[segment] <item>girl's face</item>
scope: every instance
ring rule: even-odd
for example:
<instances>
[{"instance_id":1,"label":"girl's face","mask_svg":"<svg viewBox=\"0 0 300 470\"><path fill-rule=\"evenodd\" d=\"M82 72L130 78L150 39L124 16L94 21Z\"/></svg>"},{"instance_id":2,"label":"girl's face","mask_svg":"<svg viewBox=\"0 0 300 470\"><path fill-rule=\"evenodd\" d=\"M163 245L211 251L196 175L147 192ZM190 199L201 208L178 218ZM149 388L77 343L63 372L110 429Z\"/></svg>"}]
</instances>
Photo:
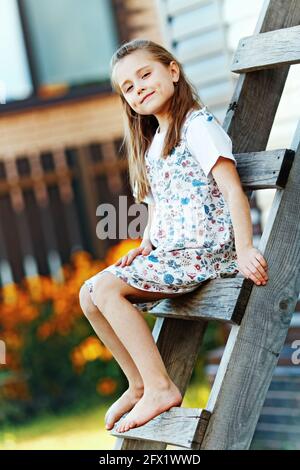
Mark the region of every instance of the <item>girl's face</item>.
<instances>
[{"instance_id":1,"label":"girl's face","mask_svg":"<svg viewBox=\"0 0 300 470\"><path fill-rule=\"evenodd\" d=\"M167 66L153 59L152 55L146 51L138 50L128 55L119 61L115 67L115 77L124 97L132 109L139 114L145 115L156 114L160 114L167 111L167 105L174 93L174 82L177 82L179 78L179 69L177 64L174 60Z\"/></svg>"}]
</instances>

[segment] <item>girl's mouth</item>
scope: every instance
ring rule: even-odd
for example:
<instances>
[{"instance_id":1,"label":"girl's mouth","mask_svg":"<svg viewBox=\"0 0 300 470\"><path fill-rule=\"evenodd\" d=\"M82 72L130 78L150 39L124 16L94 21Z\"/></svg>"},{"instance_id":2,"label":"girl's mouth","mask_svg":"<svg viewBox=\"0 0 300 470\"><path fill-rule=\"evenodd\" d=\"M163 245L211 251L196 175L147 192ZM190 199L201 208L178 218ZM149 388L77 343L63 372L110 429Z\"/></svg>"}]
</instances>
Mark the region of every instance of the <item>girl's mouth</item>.
<instances>
[{"instance_id":1,"label":"girl's mouth","mask_svg":"<svg viewBox=\"0 0 300 470\"><path fill-rule=\"evenodd\" d=\"M142 101L142 103L143 103L155 93L155 91L153 91L153 92L147 95L146 96Z\"/></svg>"}]
</instances>

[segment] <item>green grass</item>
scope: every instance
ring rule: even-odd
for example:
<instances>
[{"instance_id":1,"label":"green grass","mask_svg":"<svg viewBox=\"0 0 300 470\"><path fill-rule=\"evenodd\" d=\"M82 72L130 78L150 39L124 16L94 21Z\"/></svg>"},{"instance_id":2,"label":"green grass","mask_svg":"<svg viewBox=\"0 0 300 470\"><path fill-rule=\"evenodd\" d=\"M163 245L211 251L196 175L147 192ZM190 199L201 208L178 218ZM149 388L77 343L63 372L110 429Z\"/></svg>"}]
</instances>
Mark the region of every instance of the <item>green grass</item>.
<instances>
[{"instance_id":1,"label":"green grass","mask_svg":"<svg viewBox=\"0 0 300 470\"><path fill-rule=\"evenodd\" d=\"M7 427L1 431L0 438L0 449L14 449L18 450L25 449L43 450L52 449L96 449L112 449L115 439L104 429L104 415L109 405L101 405L84 411L74 411L57 416L45 414L24 425L15 427Z\"/></svg>"},{"instance_id":2,"label":"green grass","mask_svg":"<svg viewBox=\"0 0 300 470\"><path fill-rule=\"evenodd\" d=\"M107 402L87 409L71 410L59 416L49 415L45 414L21 426L14 427L10 426L0 430L0 450L6 450L10 449L15 450L77 450L108 450L113 449L115 442L115 437L111 436L104 426L104 417L107 410L112 402ZM182 404L183 407L195 407L204 408L207 400L209 391L206 385L189 386Z\"/></svg>"}]
</instances>

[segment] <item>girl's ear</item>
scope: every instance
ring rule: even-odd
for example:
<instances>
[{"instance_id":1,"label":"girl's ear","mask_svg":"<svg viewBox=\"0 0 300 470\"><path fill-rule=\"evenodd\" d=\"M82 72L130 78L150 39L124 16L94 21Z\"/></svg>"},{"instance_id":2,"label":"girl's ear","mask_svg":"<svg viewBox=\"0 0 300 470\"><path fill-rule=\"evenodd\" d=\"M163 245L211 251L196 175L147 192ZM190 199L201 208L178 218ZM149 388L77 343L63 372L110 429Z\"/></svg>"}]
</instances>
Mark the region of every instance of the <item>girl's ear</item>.
<instances>
[{"instance_id":1,"label":"girl's ear","mask_svg":"<svg viewBox=\"0 0 300 470\"><path fill-rule=\"evenodd\" d=\"M179 67L175 60L171 61L169 65L170 71L172 75L172 78L176 80L174 80L174 85L176 85L175 81L176 82L178 82L180 74Z\"/></svg>"}]
</instances>

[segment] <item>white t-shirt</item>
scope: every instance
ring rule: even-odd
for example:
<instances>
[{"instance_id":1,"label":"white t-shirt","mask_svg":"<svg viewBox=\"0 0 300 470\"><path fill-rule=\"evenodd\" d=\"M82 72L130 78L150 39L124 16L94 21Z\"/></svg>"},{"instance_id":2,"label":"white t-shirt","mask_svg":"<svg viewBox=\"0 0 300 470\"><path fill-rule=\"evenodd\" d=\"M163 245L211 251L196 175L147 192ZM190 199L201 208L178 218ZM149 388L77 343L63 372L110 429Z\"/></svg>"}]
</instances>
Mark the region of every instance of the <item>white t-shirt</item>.
<instances>
[{"instance_id":1,"label":"white t-shirt","mask_svg":"<svg viewBox=\"0 0 300 470\"><path fill-rule=\"evenodd\" d=\"M186 138L187 146L193 156L199 163L206 177L209 177L212 168L215 164L220 156L231 159L237 167L237 163L232 153L232 140L222 127L210 113L198 114L198 115L190 120L186 132ZM148 151L149 155L158 156L161 154L166 131L159 133L156 131ZM148 204L153 204L155 203L151 189L148 194L142 201Z\"/></svg>"},{"instance_id":2,"label":"white t-shirt","mask_svg":"<svg viewBox=\"0 0 300 470\"><path fill-rule=\"evenodd\" d=\"M210 174L212 168L215 164L220 156L221 156L231 159L237 167L237 163L232 153L232 142L229 136L215 118L210 114L200 114L191 120L187 128L186 137L187 141L187 145L191 153L199 163L203 170L206 177Z\"/></svg>"}]
</instances>

